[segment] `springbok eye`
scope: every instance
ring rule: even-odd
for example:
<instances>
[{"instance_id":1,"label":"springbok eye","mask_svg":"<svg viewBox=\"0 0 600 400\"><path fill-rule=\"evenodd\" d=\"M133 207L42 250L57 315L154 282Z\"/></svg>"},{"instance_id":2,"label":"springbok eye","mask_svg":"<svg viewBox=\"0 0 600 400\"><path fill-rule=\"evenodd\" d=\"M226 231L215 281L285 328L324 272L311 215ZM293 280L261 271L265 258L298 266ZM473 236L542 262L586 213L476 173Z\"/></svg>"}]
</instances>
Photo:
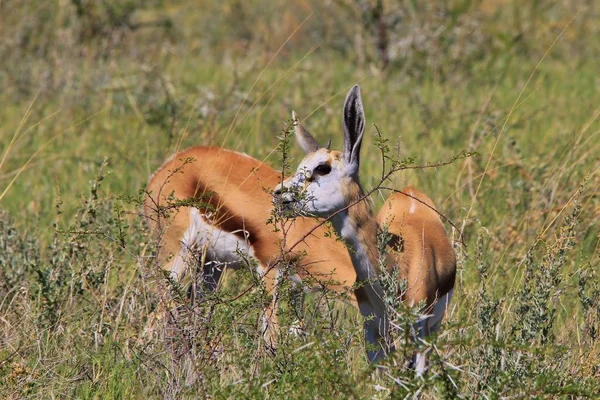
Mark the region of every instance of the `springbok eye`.
<instances>
[{"instance_id":1,"label":"springbok eye","mask_svg":"<svg viewBox=\"0 0 600 400\"><path fill-rule=\"evenodd\" d=\"M313 171L314 174L319 175L326 175L330 173L331 171L331 165L327 164L320 164L322 165L318 165Z\"/></svg>"}]
</instances>

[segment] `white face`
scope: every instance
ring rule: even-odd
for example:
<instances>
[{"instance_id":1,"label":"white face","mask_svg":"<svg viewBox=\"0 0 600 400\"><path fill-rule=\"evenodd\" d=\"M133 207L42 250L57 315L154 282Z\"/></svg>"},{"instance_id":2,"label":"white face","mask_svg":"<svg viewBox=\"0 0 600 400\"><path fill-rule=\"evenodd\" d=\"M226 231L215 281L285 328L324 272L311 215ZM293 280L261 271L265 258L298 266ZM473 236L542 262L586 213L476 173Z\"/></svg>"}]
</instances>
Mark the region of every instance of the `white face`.
<instances>
[{"instance_id":1,"label":"white face","mask_svg":"<svg viewBox=\"0 0 600 400\"><path fill-rule=\"evenodd\" d=\"M350 182L343 162L341 153L321 148L305 157L294 175L283 182L283 188L275 189L280 191L280 197L284 203L292 206L297 213L306 213L316 216L326 218L346 206L346 189Z\"/></svg>"},{"instance_id":2,"label":"white face","mask_svg":"<svg viewBox=\"0 0 600 400\"><path fill-rule=\"evenodd\" d=\"M359 156L363 133L365 120L359 88L355 84L346 97L343 114L344 152L332 151L319 145L309 132L298 124L296 113L292 113L296 138L307 155L300 164L295 175L289 178L276 188L274 192L275 200L285 205L289 211L299 214L306 213L325 218L349 205L351 188L357 189L359 161Z\"/></svg>"}]
</instances>

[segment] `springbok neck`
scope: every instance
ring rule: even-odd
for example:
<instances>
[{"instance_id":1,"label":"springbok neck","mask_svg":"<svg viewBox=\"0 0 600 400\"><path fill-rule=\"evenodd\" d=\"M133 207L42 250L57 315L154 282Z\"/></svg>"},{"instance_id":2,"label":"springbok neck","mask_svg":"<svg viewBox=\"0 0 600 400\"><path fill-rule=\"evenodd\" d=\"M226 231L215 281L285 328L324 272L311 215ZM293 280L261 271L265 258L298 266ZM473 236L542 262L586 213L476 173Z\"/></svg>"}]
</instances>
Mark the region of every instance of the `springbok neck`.
<instances>
[{"instance_id":1,"label":"springbok neck","mask_svg":"<svg viewBox=\"0 0 600 400\"><path fill-rule=\"evenodd\" d=\"M365 119L359 87L355 85L349 92L345 101L343 115L344 151L340 152L321 147L310 133L298 123L295 113L291 114L294 120L295 135L300 145L307 154L300 164L295 174L276 188L274 194L283 203L293 208L324 218L331 218L335 231L345 240L357 277L358 287L356 294L360 310L365 318L365 338L375 349L368 350L369 360L374 361L384 354L381 348L388 335L388 326L382 289L377 275L378 257L376 237L377 225L367 199L360 200L363 194L358 177L360 161L359 157L365 124Z\"/></svg>"}]
</instances>

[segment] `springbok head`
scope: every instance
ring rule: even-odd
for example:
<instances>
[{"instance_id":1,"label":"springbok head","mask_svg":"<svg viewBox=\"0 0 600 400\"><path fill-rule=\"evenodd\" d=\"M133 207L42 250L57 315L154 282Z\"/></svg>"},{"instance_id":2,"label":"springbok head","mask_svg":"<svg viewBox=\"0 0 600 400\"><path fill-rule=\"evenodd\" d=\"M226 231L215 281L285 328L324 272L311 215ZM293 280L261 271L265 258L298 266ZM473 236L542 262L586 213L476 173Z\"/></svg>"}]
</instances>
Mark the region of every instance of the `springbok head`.
<instances>
[{"instance_id":1,"label":"springbok head","mask_svg":"<svg viewBox=\"0 0 600 400\"><path fill-rule=\"evenodd\" d=\"M343 113L344 152L339 152L319 145L312 135L302 126L298 122L293 112L295 135L298 142L307 154L298 167L296 173L275 188L274 193L276 200L294 210L326 218L348 205L357 192L358 187L359 156L365 125L365 119L359 85L354 85L346 96Z\"/></svg>"}]
</instances>

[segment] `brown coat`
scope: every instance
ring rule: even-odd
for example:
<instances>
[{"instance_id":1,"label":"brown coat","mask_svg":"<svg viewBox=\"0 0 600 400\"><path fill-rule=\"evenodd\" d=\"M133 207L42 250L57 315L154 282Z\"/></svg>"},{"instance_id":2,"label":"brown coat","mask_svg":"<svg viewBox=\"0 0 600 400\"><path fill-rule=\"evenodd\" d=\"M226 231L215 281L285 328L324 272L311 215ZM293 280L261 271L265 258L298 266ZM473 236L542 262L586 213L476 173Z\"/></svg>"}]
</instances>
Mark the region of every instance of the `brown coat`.
<instances>
[{"instance_id":1,"label":"brown coat","mask_svg":"<svg viewBox=\"0 0 600 400\"><path fill-rule=\"evenodd\" d=\"M386 225L388 230L393 236L389 244L393 250L389 256L388 268L397 264L400 268L401 276L407 279L408 287L403 299L413 306L424 299L429 307L437 300L449 292L454 286L456 270L456 259L454 250L445 230L441 220L431 199L424 194L409 186L401 190L410 196L398 192L391 194L384 204L378 216L377 220L381 227Z\"/></svg>"}]
</instances>

